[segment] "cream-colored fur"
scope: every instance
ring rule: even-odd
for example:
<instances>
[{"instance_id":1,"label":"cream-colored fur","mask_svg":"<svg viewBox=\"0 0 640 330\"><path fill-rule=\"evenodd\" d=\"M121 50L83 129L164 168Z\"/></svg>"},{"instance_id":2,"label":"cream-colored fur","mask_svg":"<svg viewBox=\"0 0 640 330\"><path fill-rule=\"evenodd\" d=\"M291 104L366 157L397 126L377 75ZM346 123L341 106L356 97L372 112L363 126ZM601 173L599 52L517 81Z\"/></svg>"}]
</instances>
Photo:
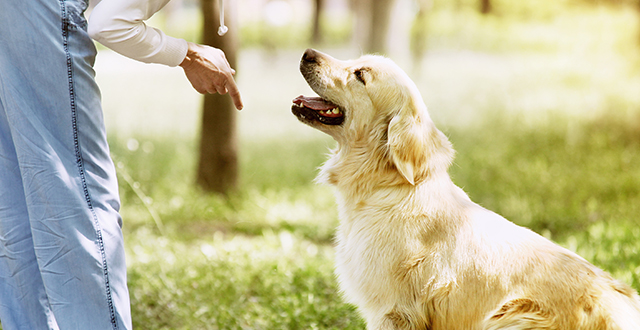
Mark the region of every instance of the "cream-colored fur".
<instances>
[{"instance_id":1,"label":"cream-colored fur","mask_svg":"<svg viewBox=\"0 0 640 330\"><path fill-rule=\"evenodd\" d=\"M336 186L340 221L337 237L336 272L345 297L358 308L367 323L367 329L476 330L518 329L597 330L619 329L640 330L640 302L636 293L630 287L617 281L576 254L472 202L465 193L452 182L447 172L454 153L450 142L433 124L417 88L404 72L388 59L376 56L367 56L351 61L341 61L309 49L301 63L301 70L309 84L321 97L338 105L346 116L343 124L333 126L302 118L305 123L329 134L337 140L338 146L322 168L319 180Z\"/></svg>"}]
</instances>

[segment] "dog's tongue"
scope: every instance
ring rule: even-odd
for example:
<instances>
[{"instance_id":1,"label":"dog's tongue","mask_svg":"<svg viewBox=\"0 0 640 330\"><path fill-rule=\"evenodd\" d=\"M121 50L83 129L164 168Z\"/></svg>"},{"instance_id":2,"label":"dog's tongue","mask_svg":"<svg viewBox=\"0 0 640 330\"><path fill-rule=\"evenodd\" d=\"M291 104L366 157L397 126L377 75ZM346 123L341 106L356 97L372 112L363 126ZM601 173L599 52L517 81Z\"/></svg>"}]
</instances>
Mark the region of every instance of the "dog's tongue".
<instances>
[{"instance_id":1,"label":"dog's tongue","mask_svg":"<svg viewBox=\"0 0 640 330\"><path fill-rule=\"evenodd\" d=\"M338 107L338 106L319 97L306 97L301 95L294 99L293 103L298 105L302 105L307 108L317 111L324 111L333 109Z\"/></svg>"}]
</instances>

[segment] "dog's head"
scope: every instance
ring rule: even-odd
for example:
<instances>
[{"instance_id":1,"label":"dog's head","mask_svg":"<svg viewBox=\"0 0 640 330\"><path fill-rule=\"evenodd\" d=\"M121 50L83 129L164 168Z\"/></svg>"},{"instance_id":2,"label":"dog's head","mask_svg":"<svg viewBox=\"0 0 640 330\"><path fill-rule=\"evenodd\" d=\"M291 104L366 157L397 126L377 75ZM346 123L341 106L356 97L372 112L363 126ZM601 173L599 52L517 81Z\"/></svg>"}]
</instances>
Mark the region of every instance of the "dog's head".
<instances>
[{"instance_id":1,"label":"dog's head","mask_svg":"<svg viewBox=\"0 0 640 330\"><path fill-rule=\"evenodd\" d=\"M418 89L405 72L389 59L379 56L366 55L356 60L340 61L326 54L308 48L301 59L300 70L307 82L320 97L311 97L299 96L293 100L292 112L304 123L330 135L339 143L340 151L349 150L353 155L342 154L342 158L362 156L360 167L375 167L366 169L369 173L373 171L394 172L396 177L401 177L405 183L415 184L425 179L434 171L448 168L452 157L452 150L450 144L444 135L436 129L430 118ZM387 172L384 181L391 184L398 180L390 180ZM352 159L349 163L359 163Z\"/></svg>"}]
</instances>

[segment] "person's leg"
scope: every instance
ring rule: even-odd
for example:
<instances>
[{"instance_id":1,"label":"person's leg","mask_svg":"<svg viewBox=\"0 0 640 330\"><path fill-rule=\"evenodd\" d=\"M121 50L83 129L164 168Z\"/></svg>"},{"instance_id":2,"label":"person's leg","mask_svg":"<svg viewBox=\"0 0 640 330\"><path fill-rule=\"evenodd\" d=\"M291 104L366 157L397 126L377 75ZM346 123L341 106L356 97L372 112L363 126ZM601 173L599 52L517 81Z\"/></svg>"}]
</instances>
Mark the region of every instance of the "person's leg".
<instances>
[{"instance_id":1,"label":"person's leg","mask_svg":"<svg viewBox=\"0 0 640 330\"><path fill-rule=\"evenodd\" d=\"M17 157L13 142L12 134L5 108L15 106L14 100L6 97L14 92L12 84L21 82L10 83L8 72L10 67L14 66L12 55L6 51L11 47L1 47L0 52L0 322L4 330L22 329L26 330L39 329L58 329L56 322L51 310L35 255L24 191ZM18 26L13 26L13 8L7 0L0 0L0 43L4 45L14 44L9 42L13 36L13 30Z\"/></svg>"},{"instance_id":2,"label":"person's leg","mask_svg":"<svg viewBox=\"0 0 640 330\"><path fill-rule=\"evenodd\" d=\"M55 320L51 311L35 256L28 215L18 163L2 101L2 84L0 75L0 320L4 330L19 329L27 330L38 329L58 329Z\"/></svg>"},{"instance_id":3,"label":"person's leg","mask_svg":"<svg viewBox=\"0 0 640 330\"><path fill-rule=\"evenodd\" d=\"M101 251L103 274L107 282L105 283L109 302L112 306L112 317L120 324L117 329L131 329L130 303L127 285L125 255L122 233L122 220L119 213L120 205L115 167L110 155L100 97L100 92L95 80L95 73L93 69L96 53L96 49L86 30L86 20L78 13L84 11L85 7L78 8L79 4L84 4L84 0L67 0L69 16L72 22L69 32L67 45L71 63L68 69L73 78L68 86L73 105L74 117L72 123L75 147L76 165L83 182L83 189L85 200L92 212L95 227L98 231L99 247Z\"/></svg>"},{"instance_id":4,"label":"person's leg","mask_svg":"<svg viewBox=\"0 0 640 330\"><path fill-rule=\"evenodd\" d=\"M35 254L48 301L61 329L131 329L131 324L122 233L120 229L119 203L115 171L108 151L98 88L95 83L92 67L95 49L85 30L85 23L82 13L86 4L81 0L34 0L28 1L0 0L0 42L12 45L11 49L0 49L0 92L18 161L30 223Z\"/></svg>"}]
</instances>

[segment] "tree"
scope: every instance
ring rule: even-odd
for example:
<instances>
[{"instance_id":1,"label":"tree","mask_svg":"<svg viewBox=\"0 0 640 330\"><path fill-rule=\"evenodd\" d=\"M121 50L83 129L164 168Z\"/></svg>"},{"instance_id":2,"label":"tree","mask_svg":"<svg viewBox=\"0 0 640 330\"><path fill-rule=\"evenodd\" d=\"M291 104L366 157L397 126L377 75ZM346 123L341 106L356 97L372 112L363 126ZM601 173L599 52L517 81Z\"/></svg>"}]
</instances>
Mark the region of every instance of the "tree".
<instances>
[{"instance_id":1,"label":"tree","mask_svg":"<svg viewBox=\"0 0 640 330\"><path fill-rule=\"evenodd\" d=\"M367 51L370 53L379 53L383 54L386 53L387 38L393 6L396 0L371 0L371 28L367 45Z\"/></svg>"},{"instance_id":2,"label":"tree","mask_svg":"<svg viewBox=\"0 0 640 330\"><path fill-rule=\"evenodd\" d=\"M323 11L323 8L325 0L314 0L315 8L314 7L313 18L312 35L311 39L312 43L316 45L322 43L321 24L321 19Z\"/></svg>"},{"instance_id":3,"label":"tree","mask_svg":"<svg viewBox=\"0 0 640 330\"><path fill-rule=\"evenodd\" d=\"M640 16L640 0L636 0L636 6L637 12ZM640 46L640 28L639 26L638 33L638 42Z\"/></svg>"},{"instance_id":4,"label":"tree","mask_svg":"<svg viewBox=\"0 0 640 330\"><path fill-rule=\"evenodd\" d=\"M196 182L207 192L225 194L237 187L238 169L236 118L236 110L229 95L205 94L203 106L200 142L200 156L198 165ZM229 7L225 8L225 25L230 26L228 33L222 37L217 35L219 23L219 8L217 0L201 0L201 8L203 15L203 24L202 43L223 50L232 68L237 69L237 30L234 26L236 21Z\"/></svg>"},{"instance_id":5,"label":"tree","mask_svg":"<svg viewBox=\"0 0 640 330\"><path fill-rule=\"evenodd\" d=\"M492 7L491 2L490 0L481 0L480 5L480 12L483 14L488 14L492 11Z\"/></svg>"},{"instance_id":6,"label":"tree","mask_svg":"<svg viewBox=\"0 0 640 330\"><path fill-rule=\"evenodd\" d=\"M356 16L356 24L354 28L354 38L358 44L364 40L364 46L363 48L366 53L375 53L386 54L387 38L391 17L393 6L396 0L355 0L352 2L353 10Z\"/></svg>"}]
</instances>

